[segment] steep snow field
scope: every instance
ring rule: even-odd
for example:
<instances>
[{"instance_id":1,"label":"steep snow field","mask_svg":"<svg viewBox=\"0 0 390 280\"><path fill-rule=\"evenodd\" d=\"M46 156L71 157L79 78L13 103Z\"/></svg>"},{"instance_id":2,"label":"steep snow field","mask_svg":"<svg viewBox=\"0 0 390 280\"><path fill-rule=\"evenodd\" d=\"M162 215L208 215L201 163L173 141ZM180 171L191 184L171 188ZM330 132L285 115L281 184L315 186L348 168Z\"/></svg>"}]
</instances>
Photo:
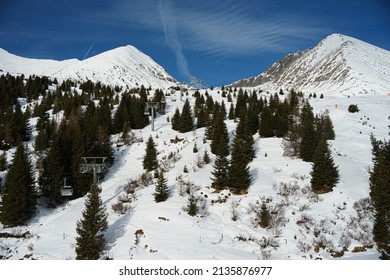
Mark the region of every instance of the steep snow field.
<instances>
[{"instance_id":1,"label":"steep snow field","mask_svg":"<svg viewBox=\"0 0 390 280\"><path fill-rule=\"evenodd\" d=\"M348 97L332 95L310 100L316 114L328 110L335 128L336 140L330 142L332 153L340 172L340 181L333 192L317 196L311 192L309 187L311 164L303 161L284 157L280 138L261 139L255 134L256 157L250 165L252 180L248 195L239 196L232 195L226 190L216 194L210 186L212 165L214 158L209 149L209 142L204 143L204 128L184 134L173 131L167 117L172 117L176 108L181 108L185 100L173 102L168 98L167 114L157 117L155 121L155 131L151 132L150 125L137 133L143 136L144 141L130 146L115 147L115 162L100 183L102 189L101 196L109 216L109 228L106 233L107 245L106 255L116 260L129 260L171 259L182 260L197 259L201 260L266 259L276 260L333 259L334 254L344 251L340 259L377 259L379 256L372 240L372 212L363 207L357 207L355 203L369 196L369 169L372 163L371 156L370 132L380 139L388 138L390 107L390 95L361 95ZM84 207L85 197L66 202L62 207L48 210L40 207L28 226L9 229L0 228L2 232L21 233L28 231L32 235L25 239L1 238L0 254L10 259L31 258L43 260L56 260L75 259L76 222L80 219ZM143 172L142 161L145 151L146 141L150 134L154 137L159 153L159 161L166 159L171 152L177 152L176 162L171 161L167 175L170 195L167 201L155 204L153 194L155 187L153 183L138 190L128 212L122 215L115 213L111 207L124 193L123 189L130 179L138 179ZM255 216L252 210L263 200L267 201L267 206L279 220L272 229L256 228L252 222ZM191 218L184 209L188 201L188 193L180 194L179 176L192 184L203 207L199 215ZM198 156L202 156L205 149L209 151L212 162L202 167L197 166ZM361 112L351 114L347 109L350 104L357 104ZM223 100L216 88L209 92L215 100ZM233 121L227 121L229 133L233 133L236 125ZM177 143L170 143L176 136L184 140ZM200 152L192 153L195 142ZM192 105L195 99L189 94L189 99ZM237 219L232 221L233 212L233 208ZM182 173L185 165L189 173ZM226 109L231 105L225 101Z\"/></svg>"}]
</instances>

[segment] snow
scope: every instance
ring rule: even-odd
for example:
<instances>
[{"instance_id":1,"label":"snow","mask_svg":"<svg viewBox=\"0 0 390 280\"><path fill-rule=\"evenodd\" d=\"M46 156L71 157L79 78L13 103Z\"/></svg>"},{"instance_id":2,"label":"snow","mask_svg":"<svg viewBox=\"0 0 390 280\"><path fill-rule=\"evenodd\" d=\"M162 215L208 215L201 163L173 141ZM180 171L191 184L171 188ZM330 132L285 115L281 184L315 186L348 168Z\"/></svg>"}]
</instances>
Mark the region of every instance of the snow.
<instances>
[{"instance_id":1,"label":"snow","mask_svg":"<svg viewBox=\"0 0 390 280\"><path fill-rule=\"evenodd\" d=\"M0 74L7 73L29 76L30 75L47 76L53 79L57 78L60 82L67 79L82 81L92 80L91 81L113 86L117 85L125 88L133 88L143 85L146 87L152 86L166 88L177 84L177 82L159 65L146 55L131 45L129 45L110 50L105 52L81 61L77 59L72 59L60 61L44 59L34 59L24 58L11 54L0 48Z\"/></svg>"},{"instance_id":2,"label":"snow","mask_svg":"<svg viewBox=\"0 0 390 280\"><path fill-rule=\"evenodd\" d=\"M249 164L252 180L248 194L240 196L230 194L227 190L217 193L211 188L212 163L198 167L198 158L207 149L213 162L215 158L210 152L209 141L204 142L205 128L192 132L180 133L173 131L167 117L171 119L176 109L181 109L187 97L193 106L194 100L191 94L182 98L167 99L166 115L158 116L155 120L155 131L151 131L150 125L136 133L143 136L143 142L121 147L115 147L115 162L101 182L101 198L108 212L109 227L106 233L107 244L106 255L116 260L195 260L246 260L269 259L275 260L334 259L331 252L340 252L345 245L348 249L339 259L378 259L379 255L372 239L373 216L371 211L356 210L356 204L369 196L369 170L372 165L370 134L374 134L378 139L388 138L389 127L390 98L387 94L390 81L390 65L389 52L352 38L340 35L331 35L303 59L301 66L322 65L329 63L334 67L348 68L352 74L340 85L333 86L325 82L314 83L315 75L308 77L307 83L300 88L305 94L310 92L325 93L325 97L309 99L315 113L328 111L334 125L336 139L329 142L333 157L340 170L340 181L332 193L316 195L311 192L309 184L311 164L298 159L284 157L280 138L264 139L255 134L256 158ZM177 83L161 66L132 46L124 46L82 61L76 60L55 61L20 58L0 49L0 73L45 75L62 79L89 80L130 87L142 85L166 89ZM0 255L12 260L21 259L60 260L75 259L76 222L81 218L85 202L84 197L69 201L54 209L47 209L39 205L36 213L27 226L5 229L0 223L0 231L18 234L30 232L29 238L0 238ZM124 188L130 180L138 180L143 173L142 162L148 136L153 136L157 146L159 160L165 162L168 169L167 176L170 195L166 202L154 203L154 183L138 189L127 213L122 215L113 211L112 207L124 193ZM268 208L279 215L279 223L271 229L255 227L253 221L255 217L253 210L262 200L267 201ZM188 193L181 193L179 181L180 177L191 184L204 206L200 214L192 218L185 211L188 199ZM230 104L220 96L220 89L208 90L215 101L225 101L226 108L230 108ZM285 84L270 84L269 92L278 92L280 87L287 88ZM236 123L229 120L225 122L231 136L235 130ZM358 105L360 112L351 114L347 111L350 104ZM353 248L367 246L366 252L353 253ZM170 153L176 153L176 161L167 161ZM177 143L170 143L176 136L184 140ZM192 153L195 142L200 152ZM35 126L37 119L30 119L30 125ZM13 150L9 150L6 156L11 159ZM324 248L314 247L321 242ZM182 172L185 165L189 173ZM233 208L237 219L233 221ZM348 47L339 50L340 44ZM270 96L265 91L261 96ZM33 128L33 138L37 134ZM136 237L140 229L143 233Z\"/></svg>"},{"instance_id":3,"label":"snow","mask_svg":"<svg viewBox=\"0 0 390 280\"><path fill-rule=\"evenodd\" d=\"M286 63L285 68L281 68L282 64L278 61L265 72L254 78L255 80L262 77L269 77L271 80L258 86L261 90L273 92L277 91L281 88L286 89L294 88L295 90L302 91L306 93L312 93L328 95L332 94L341 95L376 94L388 94L390 91L390 52L388 51L349 36L338 34L332 34L324 39L314 48L292 54L301 56L291 63Z\"/></svg>"},{"instance_id":4,"label":"snow","mask_svg":"<svg viewBox=\"0 0 390 280\"><path fill-rule=\"evenodd\" d=\"M358 254L351 251L356 247L373 244L371 232L373 217L369 214L361 220L356 219L357 214L353 203L369 196L368 169L372 163L371 156L370 132L380 139L388 137L390 97L383 95L360 95L349 98L334 96L309 100L316 114L328 110L335 127L336 140L330 142L333 157L340 170L340 182L332 193L315 196L309 187L311 164L303 161L284 157L280 138L262 139L255 135L256 158L249 164L253 180L247 195L239 196L229 194L227 190L216 194L211 187L212 163L200 168L196 166L197 158L207 149L213 161L214 157L209 150L209 142L203 143L205 128L183 134L173 131L165 118L174 114L176 107L181 108L186 100L174 102L168 101L167 114L156 117L154 133L149 126L140 131L145 141L115 149L115 162L101 182L101 198L106 207L109 220L109 228L106 233L107 245L106 255L116 260L191 259L224 260L238 259L243 260L269 259L273 260L332 259L331 251L341 251L343 236L349 236L348 251L339 259L378 259L378 253L374 247ZM28 258L51 260L75 259L76 222L80 219L84 207L85 197L68 202L55 209L46 209L40 206L37 213L27 226L15 228L2 228L2 232L22 233L29 230L31 237L25 239L1 238L0 254L10 259L20 259L32 253ZM115 213L111 207L124 192L123 187L132 179L138 179L143 172L142 160L149 135L154 137L161 161L172 152L178 152L177 162L172 162L166 175L170 192L168 200L161 203L154 203L154 183L138 190L128 212L122 215ZM276 210L278 205L283 222L275 229L263 229L252 224L254 214L249 209L264 198L268 198L268 208ZM206 209L200 214L194 217L189 216L184 209L187 204L188 194L180 195L178 176L183 176L184 181L191 181L196 187L196 195L203 198ZM347 111L349 104L357 104L360 112L352 114ZM327 248L315 250L315 244L321 237ZM215 100L223 100L216 89L209 92ZM230 134L237 125L232 121L226 121ZM236 204L237 221L232 220L232 204ZM184 140L176 144L170 142L177 136ZM192 152L195 142L199 150L198 154ZM137 239L135 233L139 230L144 231ZM188 167L189 173L183 173L184 165ZM193 104L194 98L188 95L189 100Z\"/></svg>"}]
</instances>

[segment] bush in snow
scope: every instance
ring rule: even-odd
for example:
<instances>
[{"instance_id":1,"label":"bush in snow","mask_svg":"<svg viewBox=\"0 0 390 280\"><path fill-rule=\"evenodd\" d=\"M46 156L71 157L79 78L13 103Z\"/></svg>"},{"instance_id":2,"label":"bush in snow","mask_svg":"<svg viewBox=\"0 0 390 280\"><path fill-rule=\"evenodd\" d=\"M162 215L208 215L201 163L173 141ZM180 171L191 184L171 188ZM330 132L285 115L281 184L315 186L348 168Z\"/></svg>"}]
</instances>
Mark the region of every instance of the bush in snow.
<instances>
[{"instance_id":1,"label":"bush in snow","mask_svg":"<svg viewBox=\"0 0 390 280\"><path fill-rule=\"evenodd\" d=\"M353 113L359 112L359 108L358 107L356 104L351 104L350 106L349 104L348 111L348 112Z\"/></svg>"},{"instance_id":2,"label":"bush in snow","mask_svg":"<svg viewBox=\"0 0 390 280\"><path fill-rule=\"evenodd\" d=\"M130 205L121 201L117 201L119 202L114 203L111 205L112 209L114 212L119 214L122 215L127 213L130 207Z\"/></svg>"}]
</instances>

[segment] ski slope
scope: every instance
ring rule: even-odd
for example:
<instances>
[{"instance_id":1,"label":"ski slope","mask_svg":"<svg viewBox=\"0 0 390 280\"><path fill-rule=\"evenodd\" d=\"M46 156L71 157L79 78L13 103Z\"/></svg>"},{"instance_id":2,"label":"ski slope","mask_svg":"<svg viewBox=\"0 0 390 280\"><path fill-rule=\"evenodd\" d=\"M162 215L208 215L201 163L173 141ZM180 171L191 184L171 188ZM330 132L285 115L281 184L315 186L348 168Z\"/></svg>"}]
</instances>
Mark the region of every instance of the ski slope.
<instances>
[{"instance_id":1,"label":"ski slope","mask_svg":"<svg viewBox=\"0 0 390 280\"><path fill-rule=\"evenodd\" d=\"M373 220L372 213L368 212L363 218L359 219L354 203L369 196L369 169L372 164L369 134L373 133L379 139L388 138L390 107L390 95L361 95L349 97L333 95L322 99L309 100L316 114L328 110L334 125L336 140L330 142L332 154L340 172L340 181L333 192L317 196L309 191L311 163L284 157L280 138L262 139L255 135L256 158L250 164L252 182L248 195L236 196L226 190L216 194L210 187L213 156L209 149L209 141L204 142L205 128L186 133L179 133L171 129L171 123L167 122L167 116L172 117L176 108L182 108L186 97L174 102L167 98L167 114L155 118L155 132L151 131L150 125L139 131L145 141L128 146L115 147L115 162L101 182L101 198L108 212L109 227L106 233L107 246L105 255L116 260L150 260L155 259L244 260L269 259L273 260L334 259L331 253L338 252L347 247L340 259L375 259L379 257L373 242L371 232ZM0 228L1 232L19 233L30 232L29 239L1 238L0 254L8 259L27 259L56 260L75 259L76 222L81 218L85 201L84 197L66 203L55 209L46 209L40 206L35 216L27 226L15 228ZM177 154L177 162L170 162L170 168L166 175L170 192L169 200L155 204L153 194L155 188L153 183L138 190L128 212L122 215L114 212L112 206L124 192L123 188L130 180L139 178L143 172L142 161L149 135L153 136L159 152L158 158L161 162L172 152ZM264 229L253 225L254 214L250 209L263 199L267 199L269 209L278 210L282 221L275 229ZM198 216L192 217L185 212L189 194L181 195L178 180L179 176L196 186L196 195L202 198L204 208ZM196 165L198 156L202 156L205 149L209 151L212 162L200 168ZM209 92L217 102L223 100L217 88ZM351 114L347 109L350 104L357 104L361 112ZM234 131L236 124L228 119L227 125L230 136ZM177 143L170 143L176 136L184 140ZM235 208L237 219L232 221L232 207ZM367 247L363 252L353 252L353 249ZM195 142L200 152L192 153ZM194 98L189 94L188 98L193 106ZM183 173L184 165L188 168L189 173ZM324 248L315 248L322 241ZM225 100L226 109L231 105ZM137 230L142 233L136 237Z\"/></svg>"}]
</instances>

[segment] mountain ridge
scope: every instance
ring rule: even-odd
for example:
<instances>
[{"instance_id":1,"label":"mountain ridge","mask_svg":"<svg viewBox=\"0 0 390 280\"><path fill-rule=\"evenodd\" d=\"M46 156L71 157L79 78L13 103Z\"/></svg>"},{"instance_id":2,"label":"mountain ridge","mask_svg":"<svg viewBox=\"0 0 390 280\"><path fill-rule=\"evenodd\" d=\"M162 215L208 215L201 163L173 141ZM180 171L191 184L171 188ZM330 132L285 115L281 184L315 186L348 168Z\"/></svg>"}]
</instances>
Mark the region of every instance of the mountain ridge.
<instances>
[{"instance_id":1,"label":"mountain ridge","mask_svg":"<svg viewBox=\"0 0 390 280\"><path fill-rule=\"evenodd\" d=\"M232 86L246 87L257 87L269 91L276 91L280 89L292 89L309 92L326 93L359 94L363 93L386 94L390 91L389 82L390 84L390 51L385 50L373 45L346 35L338 34L333 34L328 36L321 41L314 47L306 50L288 54L281 60L277 61L265 71L257 76L237 81L232 84Z\"/></svg>"},{"instance_id":2,"label":"mountain ridge","mask_svg":"<svg viewBox=\"0 0 390 280\"><path fill-rule=\"evenodd\" d=\"M114 86L117 85L125 87L134 87L142 85L146 86L163 87L168 87L177 84L177 81L167 73L163 67L158 64L150 57L131 45L126 45L99 54L88 58L84 60L72 59L64 60L60 61L48 59L37 59L25 58L11 54L5 50L0 49L0 73L4 73L45 76L62 80L70 79L81 81L92 80L90 81Z\"/></svg>"}]
</instances>

